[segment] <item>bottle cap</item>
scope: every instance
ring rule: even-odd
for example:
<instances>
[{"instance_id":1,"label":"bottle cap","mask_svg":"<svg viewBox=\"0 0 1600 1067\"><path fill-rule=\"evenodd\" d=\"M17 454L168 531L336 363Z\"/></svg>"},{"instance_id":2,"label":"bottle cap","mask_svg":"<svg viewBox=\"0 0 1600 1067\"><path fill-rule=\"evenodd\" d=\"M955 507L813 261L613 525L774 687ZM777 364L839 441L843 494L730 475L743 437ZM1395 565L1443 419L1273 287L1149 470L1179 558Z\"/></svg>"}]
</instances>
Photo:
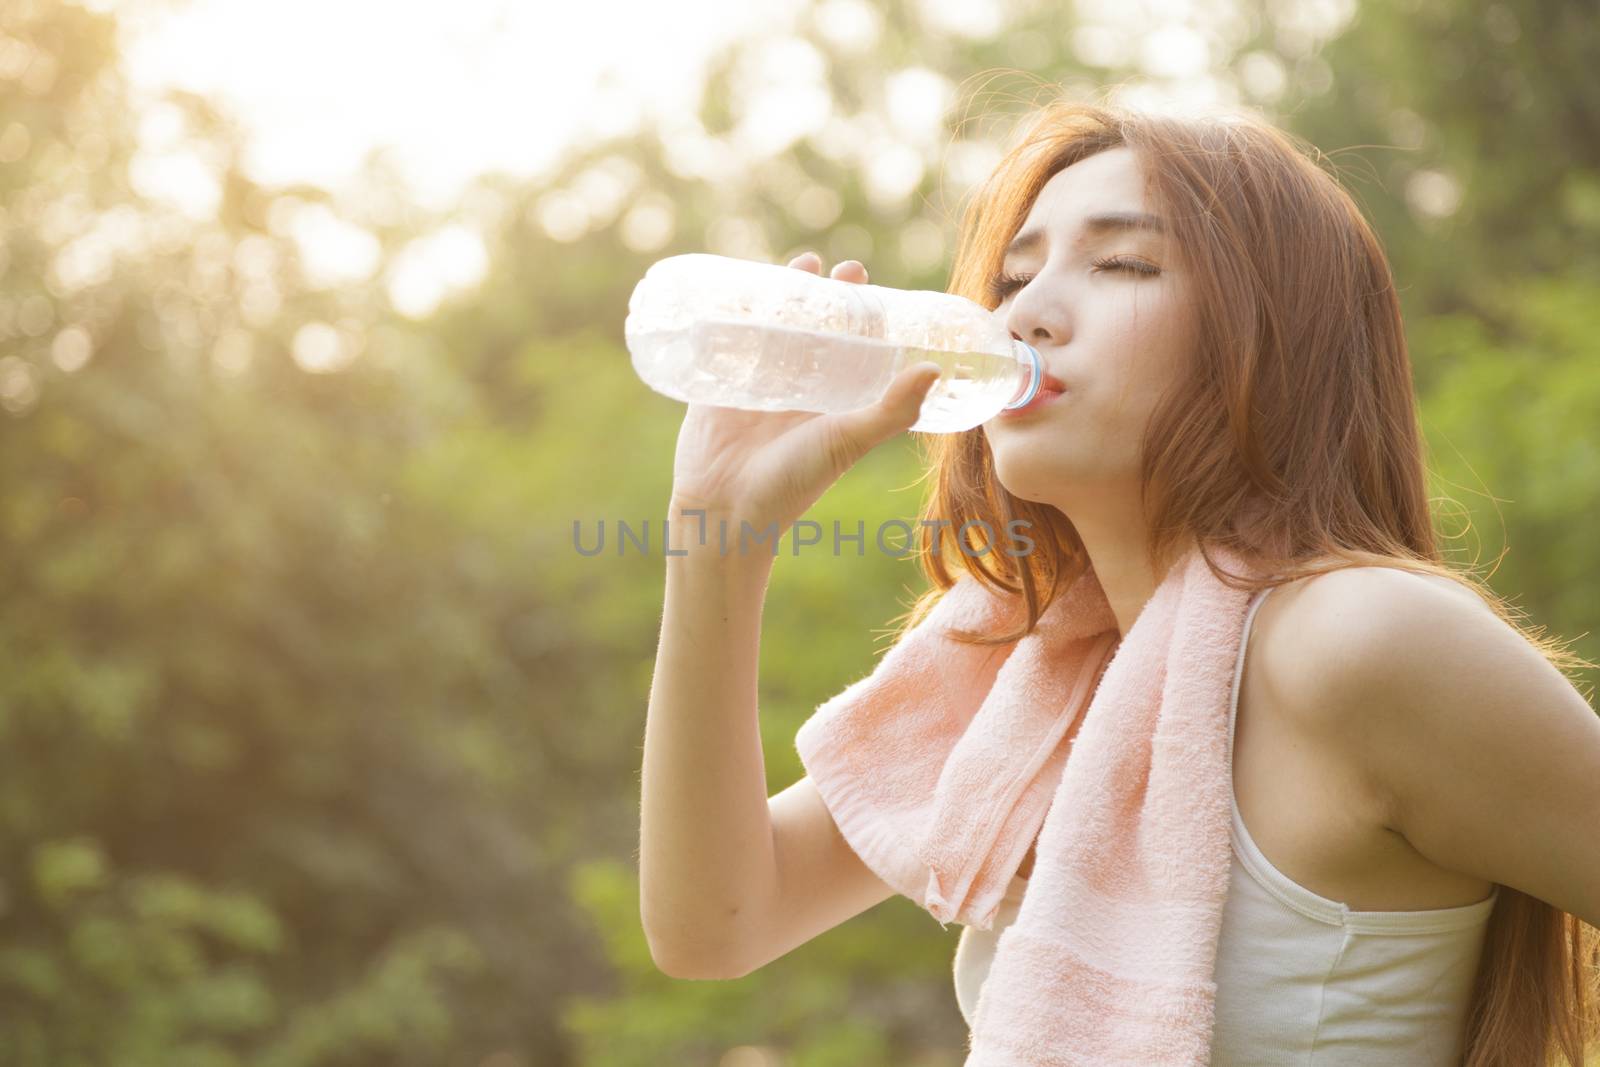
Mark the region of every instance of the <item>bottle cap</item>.
<instances>
[{"instance_id":1,"label":"bottle cap","mask_svg":"<svg viewBox=\"0 0 1600 1067\"><path fill-rule=\"evenodd\" d=\"M1011 401L1006 404L1004 410L1020 408L1030 402L1036 395L1042 383L1043 371L1042 357L1033 346L1019 340L1012 340L1018 361L1028 368L1028 382Z\"/></svg>"}]
</instances>

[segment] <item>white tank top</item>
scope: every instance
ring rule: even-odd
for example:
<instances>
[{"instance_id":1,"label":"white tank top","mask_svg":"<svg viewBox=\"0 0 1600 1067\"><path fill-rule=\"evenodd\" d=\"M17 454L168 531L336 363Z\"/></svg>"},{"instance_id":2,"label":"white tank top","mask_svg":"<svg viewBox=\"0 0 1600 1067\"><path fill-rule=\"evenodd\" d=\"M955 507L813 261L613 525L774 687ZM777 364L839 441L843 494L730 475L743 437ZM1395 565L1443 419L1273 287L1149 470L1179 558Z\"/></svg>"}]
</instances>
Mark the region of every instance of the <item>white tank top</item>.
<instances>
[{"instance_id":1,"label":"white tank top","mask_svg":"<svg viewBox=\"0 0 1600 1067\"><path fill-rule=\"evenodd\" d=\"M1230 886L1223 913L1214 978L1217 984L1211 1066L1225 1067L1458 1067L1469 999L1488 920L1498 895L1498 884L1483 901L1459 907L1403 911L1357 911L1291 881L1263 856L1245 827L1235 800L1232 810ZM964 927L955 953L954 976L958 1004L970 1028L1001 930L1015 920L1028 880L1014 877L990 930ZM1234 675L1229 728L1230 754L1246 645L1256 610L1269 590L1262 590L1250 604Z\"/></svg>"}]
</instances>

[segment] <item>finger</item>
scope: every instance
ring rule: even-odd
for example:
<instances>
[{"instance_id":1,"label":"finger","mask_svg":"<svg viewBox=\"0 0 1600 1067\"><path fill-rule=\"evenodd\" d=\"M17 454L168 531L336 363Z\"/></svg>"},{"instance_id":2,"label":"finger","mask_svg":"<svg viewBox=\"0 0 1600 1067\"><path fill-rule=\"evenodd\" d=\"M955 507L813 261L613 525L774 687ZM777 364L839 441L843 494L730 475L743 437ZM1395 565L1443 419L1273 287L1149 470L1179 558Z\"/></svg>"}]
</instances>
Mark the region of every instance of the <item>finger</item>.
<instances>
[{"instance_id":1,"label":"finger","mask_svg":"<svg viewBox=\"0 0 1600 1067\"><path fill-rule=\"evenodd\" d=\"M863 264L856 260L845 260L835 265L829 275L835 279L858 283L866 283L868 279L868 274Z\"/></svg>"},{"instance_id":2,"label":"finger","mask_svg":"<svg viewBox=\"0 0 1600 1067\"><path fill-rule=\"evenodd\" d=\"M820 257L815 252L807 251L789 261L788 266L809 271L820 274L822 265Z\"/></svg>"},{"instance_id":3,"label":"finger","mask_svg":"<svg viewBox=\"0 0 1600 1067\"><path fill-rule=\"evenodd\" d=\"M841 434L850 444L848 460L852 462L883 441L909 428L918 421L925 398L942 373L942 369L937 363L923 362L903 370L892 380L888 389L876 404L837 416Z\"/></svg>"}]
</instances>

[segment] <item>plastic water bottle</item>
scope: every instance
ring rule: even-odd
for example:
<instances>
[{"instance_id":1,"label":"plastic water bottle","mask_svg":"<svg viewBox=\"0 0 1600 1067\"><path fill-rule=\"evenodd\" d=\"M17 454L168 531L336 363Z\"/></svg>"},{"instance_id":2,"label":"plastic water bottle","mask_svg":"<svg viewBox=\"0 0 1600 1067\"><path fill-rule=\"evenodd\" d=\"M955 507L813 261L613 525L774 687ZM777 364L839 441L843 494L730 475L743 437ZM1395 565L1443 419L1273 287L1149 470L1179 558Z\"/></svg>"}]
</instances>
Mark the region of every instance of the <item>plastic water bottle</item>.
<instances>
[{"instance_id":1,"label":"plastic water bottle","mask_svg":"<svg viewBox=\"0 0 1600 1067\"><path fill-rule=\"evenodd\" d=\"M937 292L900 290L827 278L786 266L692 252L653 263L632 293L624 333L636 373L655 391L686 402L754 410L850 411L876 403L902 368L922 362L937 362L943 373L927 394L913 431L941 433L972 429L1006 409L1024 406L1037 393L1044 372L1040 355L1031 345L1013 339L1002 321L985 307L959 296Z\"/></svg>"}]
</instances>

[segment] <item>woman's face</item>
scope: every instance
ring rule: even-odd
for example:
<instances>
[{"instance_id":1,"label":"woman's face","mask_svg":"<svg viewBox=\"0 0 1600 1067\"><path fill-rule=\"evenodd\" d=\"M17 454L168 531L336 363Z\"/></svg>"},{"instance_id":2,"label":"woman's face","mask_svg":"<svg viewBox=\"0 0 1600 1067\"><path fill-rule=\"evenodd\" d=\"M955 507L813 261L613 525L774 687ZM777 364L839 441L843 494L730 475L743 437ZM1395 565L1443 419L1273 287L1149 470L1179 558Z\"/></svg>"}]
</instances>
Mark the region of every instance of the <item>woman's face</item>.
<instances>
[{"instance_id":1,"label":"woman's face","mask_svg":"<svg viewBox=\"0 0 1600 1067\"><path fill-rule=\"evenodd\" d=\"M997 294L1005 294L994 314L1002 316L1013 336L1034 346L1065 391L1031 410L999 416L983 424L1002 485L1019 498L1054 504L1072 517L1072 506L1111 493L1121 500L1138 493L1138 448L1149 418L1163 392L1189 360L1196 336L1182 269L1155 220L1135 226L1146 212L1143 174L1133 151L1121 147L1100 152L1056 173L1041 190L1004 261Z\"/></svg>"}]
</instances>

